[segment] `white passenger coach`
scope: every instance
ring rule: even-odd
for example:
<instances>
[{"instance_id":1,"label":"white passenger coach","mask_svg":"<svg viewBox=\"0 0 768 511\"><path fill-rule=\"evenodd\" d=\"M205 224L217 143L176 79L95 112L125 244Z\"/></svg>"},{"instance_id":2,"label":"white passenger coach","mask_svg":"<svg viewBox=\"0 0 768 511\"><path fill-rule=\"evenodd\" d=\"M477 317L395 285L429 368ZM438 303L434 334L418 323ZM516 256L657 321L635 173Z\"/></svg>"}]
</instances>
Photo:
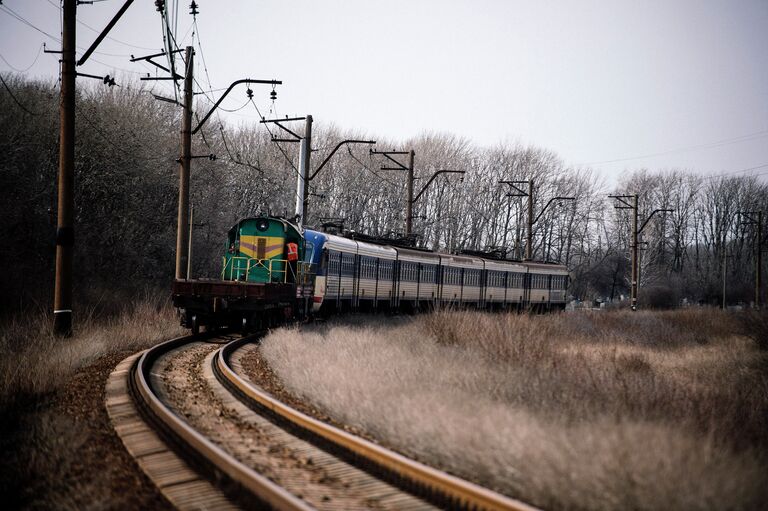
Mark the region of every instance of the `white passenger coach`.
<instances>
[{"instance_id":1,"label":"white passenger coach","mask_svg":"<svg viewBox=\"0 0 768 511\"><path fill-rule=\"evenodd\" d=\"M305 230L306 261L312 263L316 272L313 299L313 310L373 310L383 308L419 309L437 305L460 305L494 309L534 309L544 311L564 308L568 283L568 273L565 266L557 264L510 261L475 256L447 254L357 240L312 230Z\"/></svg>"}]
</instances>

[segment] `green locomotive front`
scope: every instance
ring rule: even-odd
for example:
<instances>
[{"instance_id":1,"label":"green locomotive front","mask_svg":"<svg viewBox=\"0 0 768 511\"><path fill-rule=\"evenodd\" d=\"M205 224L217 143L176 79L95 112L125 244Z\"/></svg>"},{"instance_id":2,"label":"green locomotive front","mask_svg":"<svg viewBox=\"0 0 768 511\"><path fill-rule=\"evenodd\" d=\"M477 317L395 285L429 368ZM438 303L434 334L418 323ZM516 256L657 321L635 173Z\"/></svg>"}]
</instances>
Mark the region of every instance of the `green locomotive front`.
<instances>
[{"instance_id":1,"label":"green locomotive front","mask_svg":"<svg viewBox=\"0 0 768 511\"><path fill-rule=\"evenodd\" d=\"M303 270L300 264L303 259L305 247L303 236L296 226L284 219L271 217L244 218L230 229L222 269L222 280L258 283L295 283L300 281Z\"/></svg>"}]
</instances>

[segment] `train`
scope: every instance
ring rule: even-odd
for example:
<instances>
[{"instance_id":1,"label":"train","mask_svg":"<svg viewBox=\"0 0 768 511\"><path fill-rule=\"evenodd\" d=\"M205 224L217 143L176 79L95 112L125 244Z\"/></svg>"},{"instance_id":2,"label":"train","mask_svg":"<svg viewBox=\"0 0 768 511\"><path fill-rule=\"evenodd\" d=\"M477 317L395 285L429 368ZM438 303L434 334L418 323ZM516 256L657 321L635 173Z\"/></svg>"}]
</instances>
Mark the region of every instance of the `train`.
<instances>
[{"instance_id":1,"label":"train","mask_svg":"<svg viewBox=\"0 0 768 511\"><path fill-rule=\"evenodd\" d=\"M274 216L260 216L241 219L229 230L219 279L174 280L172 290L173 302L179 311L182 325L197 333L202 328L236 327L246 331L272 326L296 318L325 317L330 314L346 311L371 311L410 312L440 307L465 307L494 310L530 310L543 312L564 309L569 279L567 268L561 264L512 260L479 252L452 254L417 248L391 239L377 238L352 232L331 233L301 227L288 219Z\"/></svg>"}]
</instances>

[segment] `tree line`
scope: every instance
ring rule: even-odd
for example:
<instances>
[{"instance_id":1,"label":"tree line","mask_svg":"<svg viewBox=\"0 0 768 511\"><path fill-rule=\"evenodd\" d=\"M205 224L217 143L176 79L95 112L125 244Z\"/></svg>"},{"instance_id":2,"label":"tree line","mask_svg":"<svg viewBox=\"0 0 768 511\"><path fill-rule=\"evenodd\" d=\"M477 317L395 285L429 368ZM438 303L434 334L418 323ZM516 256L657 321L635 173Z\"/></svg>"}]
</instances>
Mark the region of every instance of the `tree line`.
<instances>
[{"instance_id":1,"label":"tree line","mask_svg":"<svg viewBox=\"0 0 768 511\"><path fill-rule=\"evenodd\" d=\"M509 258L523 258L526 241L527 197L514 196L499 180L534 181L534 212L541 215L533 227L533 259L565 263L573 275L570 292L575 298L617 300L628 295L630 213L615 207L608 194L638 194L641 221L657 208L672 211L655 215L643 232L640 262L640 302L660 306L688 302L720 303L724 264L728 302L749 302L754 295L755 255L760 245L756 226L745 221L738 211L768 211L768 186L757 177L737 173L711 177L683 169L629 169L615 186L608 186L594 169L570 166L551 150L507 142L483 148L450 133L430 132L408 140L389 140L316 122L313 131L313 160L315 168L341 139L374 138L379 149L415 150L415 191L419 191L437 169L466 170L462 180L453 174L439 176L415 203L413 229L419 246L436 250L503 250ZM173 274L177 203L180 108L154 99L142 84L126 80L122 87L80 86L76 103L76 295L85 296L98 290L133 289L148 285L168 286ZM0 93L0 175L3 248L0 255L4 308L48 297L53 280L58 144L58 90L56 84L9 74ZM191 203L194 209L192 276L217 278L227 230L240 218L261 213L292 216L296 197L298 144L275 144L263 124L222 122L215 114L193 140L194 155L216 154L217 160L195 159L192 164ZM405 222L406 172L380 170L384 161L368 152L368 145L342 148L311 183L307 225L318 227L327 222L343 222L344 228L378 236L402 234ZM199 96L195 115L200 119L212 105ZM541 212L551 198L559 196L574 197L574 201L557 201Z\"/></svg>"}]
</instances>

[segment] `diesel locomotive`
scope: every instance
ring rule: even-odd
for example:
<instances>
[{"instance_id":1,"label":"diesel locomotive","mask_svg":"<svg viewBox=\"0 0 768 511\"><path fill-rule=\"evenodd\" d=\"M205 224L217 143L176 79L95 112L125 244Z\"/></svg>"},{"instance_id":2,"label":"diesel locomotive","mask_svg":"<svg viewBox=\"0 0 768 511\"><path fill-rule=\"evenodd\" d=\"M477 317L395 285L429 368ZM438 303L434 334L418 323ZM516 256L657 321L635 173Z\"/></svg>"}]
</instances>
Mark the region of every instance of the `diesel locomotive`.
<instances>
[{"instance_id":1,"label":"diesel locomotive","mask_svg":"<svg viewBox=\"0 0 768 511\"><path fill-rule=\"evenodd\" d=\"M458 306L482 309L555 310L564 308L568 283L568 270L560 264L516 261L477 255L441 253L399 245L395 242L351 234L339 235L301 228L285 218L265 216L243 219L229 230L220 279L176 280L173 284L173 302L181 314L182 324L196 333L203 325L209 328L224 326L249 330L277 324L292 318L302 318L342 311L417 310L440 306Z\"/></svg>"}]
</instances>

